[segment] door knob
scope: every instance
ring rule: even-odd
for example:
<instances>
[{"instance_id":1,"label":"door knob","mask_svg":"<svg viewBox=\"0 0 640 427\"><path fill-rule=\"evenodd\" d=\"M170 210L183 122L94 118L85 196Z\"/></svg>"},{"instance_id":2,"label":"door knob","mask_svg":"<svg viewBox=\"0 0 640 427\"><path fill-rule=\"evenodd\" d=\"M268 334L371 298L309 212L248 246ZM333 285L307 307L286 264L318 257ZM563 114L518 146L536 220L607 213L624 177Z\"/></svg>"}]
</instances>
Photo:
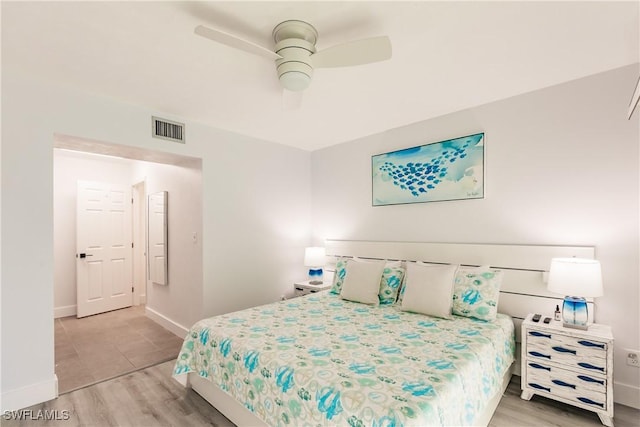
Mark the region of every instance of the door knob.
<instances>
[{"instance_id":1,"label":"door knob","mask_svg":"<svg viewBox=\"0 0 640 427\"><path fill-rule=\"evenodd\" d=\"M94 255L83 253L79 253L79 258L83 259L84 258L89 257Z\"/></svg>"}]
</instances>

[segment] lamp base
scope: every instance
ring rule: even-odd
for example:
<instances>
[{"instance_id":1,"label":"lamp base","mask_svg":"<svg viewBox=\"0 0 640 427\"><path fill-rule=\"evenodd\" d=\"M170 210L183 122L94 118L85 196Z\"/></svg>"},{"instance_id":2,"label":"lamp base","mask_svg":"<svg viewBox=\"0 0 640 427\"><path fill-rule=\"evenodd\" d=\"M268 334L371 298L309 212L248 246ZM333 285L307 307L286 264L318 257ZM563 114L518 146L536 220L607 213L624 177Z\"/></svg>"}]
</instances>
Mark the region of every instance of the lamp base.
<instances>
[{"instance_id":1,"label":"lamp base","mask_svg":"<svg viewBox=\"0 0 640 427\"><path fill-rule=\"evenodd\" d=\"M586 330L588 329L588 318L587 303L585 298L580 297L566 296L564 299L562 311L563 327L575 329Z\"/></svg>"},{"instance_id":2,"label":"lamp base","mask_svg":"<svg viewBox=\"0 0 640 427\"><path fill-rule=\"evenodd\" d=\"M569 323L564 323L564 321L562 326L565 328L577 329L582 330L588 330L589 326L590 325L580 325Z\"/></svg>"},{"instance_id":3,"label":"lamp base","mask_svg":"<svg viewBox=\"0 0 640 427\"><path fill-rule=\"evenodd\" d=\"M310 268L308 274L309 280L309 284L316 285L318 285L323 283L323 269L321 268Z\"/></svg>"}]
</instances>

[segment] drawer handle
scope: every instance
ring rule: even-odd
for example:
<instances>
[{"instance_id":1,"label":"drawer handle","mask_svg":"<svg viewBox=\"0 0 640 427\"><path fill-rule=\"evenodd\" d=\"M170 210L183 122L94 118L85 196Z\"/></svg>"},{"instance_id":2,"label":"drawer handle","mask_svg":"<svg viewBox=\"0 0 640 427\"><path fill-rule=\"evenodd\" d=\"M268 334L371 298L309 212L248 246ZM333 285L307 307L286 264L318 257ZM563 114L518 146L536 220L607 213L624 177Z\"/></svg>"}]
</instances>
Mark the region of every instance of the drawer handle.
<instances>
[{"instance_id":1,"label":"drawer handle","mask_svg":"<svg viewBox=\"0 0 640 427\"><path fill-rule=\"evenodd\" d=\"M529 354L536 357L541 357L549 359L551 359L551 357L550 355L546 355L535 351L530 351Z\"/></svg>"},{"instance_id":2,"label":"drawer handle","mask_svg":"<svg viewBox=\"0 0 640 427\"><path fill-rule=\"evenodd\" d=\"M596 347L604 349L605 347L605 345L601 343L596 343L584 340L580 340L582 341L578 341L578 343L584 346L589 347Z\"/></svg>"},{"instance_id":3,"label":"drawer handle","mask_svg":"<svg viewBox=\"0 0 640 427\"><path fill-rule=\"evenodd\" d=\"M529 383L529 386L537 389L544 390L548 392L552 391L551 390L551 389L535 383Z\"/></svg>"},{"instance_id":4,"label":"drawer handle","mask_svg":"<svg viewBox=\"0 0 640 427\"><path fill-rule=\"evenodd\" d=\"M570 353L576 355L577 352L575 350L567 349L559 346L556 346L552 347L555 351L563 353Z\"/></svg>"},{"instance_id":5,"label":"drawer handle","mask_svg":"<svg viewBox=\"0 0 640 427\"><path fill-rule=\"evenodd\" d=\"M529 334L532 336L540 337L551 338L551 335L542 333L541 332L533 331L529 331Z\"/></svg>"},{"instance_id":6,"label":"drawer handle","mask_svg":"<svg viewBox=\"0 0 640 427\"><path fill-rule=\"evenodd\" d=\"M581 375L576 376L583 381L598 383L602 385L603 385L606 383L602 380L595 379L587 376Z\"/></svg>"},{"instance_id":7,"label":"drawer handle","mask_svg":"<svg viewBox=\"0 0 640 427\"><path fill-rule=\"evenodd\" d=\"M582 397L578 397L577 399L582 402L587 404L599 406L599 407L604 408L604 404L599 402L594 401L590 399Z\"/></svg>"},{"instance_id":8,"label":"drawer handle","mask_svg":"<svg viewBox=\"0 0 640 427\"><path fill-rule=\"evenodd\" d=\"M543 370L551 371L551 368L539 364L533 363L529 363L529 367L530 366L536 369L545 369Z\"/></svg>"},{"instance_id":9,"label":"drawer handle","mask_svg":"<svg viewBox=\"0 0 640 427\"><path fill-rule=\"evenodd\" d=\"M583 362L580 362L579 361L578 366L588 369L598 370L604 372L605 369L602 367L595 366L588 363Z\"/></svg>"},{"instance_id":10,"label":"drawer handle","mask_svg":"<svg viewBox=\"0 0 640 427\"><path fill-rule=\"evenodd\" d=\"M557 385L565 387L569 387L575 389L576 387L575 385L564 382L560 380L552 380L553 383Z\"/></svg>"}]
</instances>

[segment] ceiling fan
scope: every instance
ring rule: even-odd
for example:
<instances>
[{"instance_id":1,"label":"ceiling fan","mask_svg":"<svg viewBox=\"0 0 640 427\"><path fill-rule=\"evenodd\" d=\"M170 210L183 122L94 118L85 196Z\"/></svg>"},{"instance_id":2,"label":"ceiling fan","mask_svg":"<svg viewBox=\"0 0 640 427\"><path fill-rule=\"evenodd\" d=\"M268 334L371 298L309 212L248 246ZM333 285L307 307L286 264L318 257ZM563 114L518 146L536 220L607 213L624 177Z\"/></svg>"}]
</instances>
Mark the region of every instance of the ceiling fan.
<instances>
[{"instance_id":1,"label":"ceiling fan","mask_svg":"<svg viewBox=\"0 0 640 427\"><path fill-rule=\"evenodd\" d=\"M261 56L275 61L280 83L286 89L292 91L302 91L310 85L314 68L325 68L354 66L387 60L391 58L392 50L390 41L387 36L382 36L363 39L347 42L317 52L315 46L318 36L317 30L309 23L298 20L287 20L277 25L273 30L272 35L275 42L275 49L271 50L223 31L212 29L199 25L194 30L195 34L243 51Z\"/></svg>"}]
</instances>

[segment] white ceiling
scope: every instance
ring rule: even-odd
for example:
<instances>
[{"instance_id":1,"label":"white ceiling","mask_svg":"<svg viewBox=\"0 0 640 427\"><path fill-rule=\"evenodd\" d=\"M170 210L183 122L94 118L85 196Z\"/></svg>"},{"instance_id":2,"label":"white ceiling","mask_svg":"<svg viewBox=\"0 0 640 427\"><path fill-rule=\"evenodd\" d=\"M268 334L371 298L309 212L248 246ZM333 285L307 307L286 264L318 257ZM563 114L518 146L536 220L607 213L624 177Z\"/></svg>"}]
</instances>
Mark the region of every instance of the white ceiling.
<instances>
[{"instance_id":1,"label":"white ceiling","mask_svg":"<svg viewBox=\"0 0 640 427\"><path fill-rule=\"evenodd\" d=\"M534 2L419 2L323 2L10 2L2 1L2 68L77 87L81 90L149 108L170 115L270 141L313 150L459 110L638 62L639 58L639 2L548 1ZM289 19L302 19L314 25L319 33L318 50L346 41L388 34L394 47L392 60L357 67L317 70L298 110L282 110L282 93L273 62L194 36L194 27L199 24L223 30L272 49L271 30L277 23Z\"/></svg>"}]
</instances>

